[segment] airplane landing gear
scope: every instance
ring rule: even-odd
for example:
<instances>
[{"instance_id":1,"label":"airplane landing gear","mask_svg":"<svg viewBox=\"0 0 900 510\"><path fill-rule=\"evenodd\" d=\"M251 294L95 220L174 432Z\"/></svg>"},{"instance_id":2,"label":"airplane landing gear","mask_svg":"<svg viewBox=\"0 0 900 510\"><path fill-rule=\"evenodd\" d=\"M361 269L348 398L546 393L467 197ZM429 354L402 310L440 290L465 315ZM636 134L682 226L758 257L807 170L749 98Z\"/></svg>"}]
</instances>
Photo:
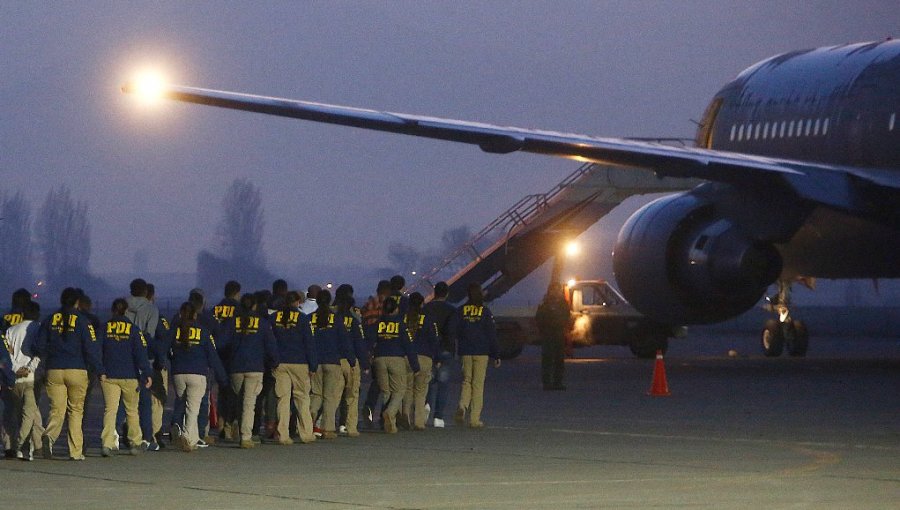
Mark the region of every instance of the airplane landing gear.
<instances>
[{"instance_id":1,"label":"airplane landing gear","mask_svg":"<svg viewBox=\"0 0 900 510\"><path fill-rule=\"evenodd\" d=\"M809 334L805 323L792 317L789 310L790 302L790 283L779 281L779 292L775 300L770 300L769 309L778 313L778 319L767 320L761 336L761 341L764 355L768 357L775 357L780 356L786 348L788 353L791 357L804 357L807 353L809 341Z\"/></svg>"}]
</instances>

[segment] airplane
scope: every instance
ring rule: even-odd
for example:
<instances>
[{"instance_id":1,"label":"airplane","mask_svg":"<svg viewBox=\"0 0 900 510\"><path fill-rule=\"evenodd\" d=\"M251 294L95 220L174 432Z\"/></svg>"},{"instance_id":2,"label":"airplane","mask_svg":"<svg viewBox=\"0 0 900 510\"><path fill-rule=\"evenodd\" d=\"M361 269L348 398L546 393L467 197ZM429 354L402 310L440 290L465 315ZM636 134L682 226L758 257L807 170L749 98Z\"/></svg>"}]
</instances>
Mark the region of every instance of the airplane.
<instances>
[{"instance_id":1,"label":"airplane","mask_svg":"<svg viewBox=\"0 0 900 510\"><path fill-rule=\"evenodd\" d=\"M786 346L790 355L805 355L808 343L807 327L789 314L792 282L817 278L900 278L900 39L797 50L774 56L747 68L715 94L700 120L694 147L675 147L658 143L534 130L158 83L149 87L133 81L122 86L123 93L149 92L172 100L476 145L486 153L505 154L519 151L650 170L660 177L691 177L707 181L688 191L662 196L636 211L620 229L613 253L614 276L625 298L642 313L665 324L704 324L725 321L754 307L774 282L779 290L772 303L780 319L767 321L761 337L766 356L779 356Z\"/></svg>"}]
</instances>

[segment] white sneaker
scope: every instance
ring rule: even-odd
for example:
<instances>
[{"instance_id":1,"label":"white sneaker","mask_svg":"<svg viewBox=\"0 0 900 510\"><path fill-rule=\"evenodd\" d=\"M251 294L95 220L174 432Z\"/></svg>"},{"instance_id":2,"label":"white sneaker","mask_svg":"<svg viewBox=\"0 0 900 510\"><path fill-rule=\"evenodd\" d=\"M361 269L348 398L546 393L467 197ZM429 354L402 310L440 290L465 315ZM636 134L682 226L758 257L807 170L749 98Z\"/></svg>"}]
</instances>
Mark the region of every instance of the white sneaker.
<instances>
[{"instance_id":1,"label":"white sneaker","mask_svg":"<svg viewBox=\"0 0 900 510\"><path fill-rule=\"evenodd\" d=\"M347 434L347 428L345 425L341 425L338 430L339 433L342 434Z\"/></svg>"},{"instance_id":2,"label":"white sneaker","mask_svg":"<svg viewBox=\"0 0 900 510\"><path fill-rule=\"evenodd\" d=\"M16 458L22 460L24 460L24 455L22 451L17 449L16 452Z\"/></svg>"},{"instance_id":3,"label":"white sneaker","mask_svg":"<svg viewBox=\"0 0 900 510\"><path fill-rule=\"evenodd\" d=\"M426 403L424 407L426 414L426 421L428 417L431 413L431 408L430 404Z\"/></svg>"},{"instance_id":4,"label":"white sneaker","mask_svg":"<svg viewBox=\"0 0 900 510\"><path fill-rule=\"evenodd\" d=\"M113 431L114 437L114 446L110 449L115 450L119 450L119 446L120 436L117 431Z\"/></svg>"},{"instance_id":5,"label":"white sneaker","mask_svg":"<svg viewBox=\"0 0 900 510\"><path fill-rule=\"evenodd\" d=\"M444 428L445 426L444 420L439 418L435 418L433 422L433 427L436 428Z\"/></svg>"}]
</instances>

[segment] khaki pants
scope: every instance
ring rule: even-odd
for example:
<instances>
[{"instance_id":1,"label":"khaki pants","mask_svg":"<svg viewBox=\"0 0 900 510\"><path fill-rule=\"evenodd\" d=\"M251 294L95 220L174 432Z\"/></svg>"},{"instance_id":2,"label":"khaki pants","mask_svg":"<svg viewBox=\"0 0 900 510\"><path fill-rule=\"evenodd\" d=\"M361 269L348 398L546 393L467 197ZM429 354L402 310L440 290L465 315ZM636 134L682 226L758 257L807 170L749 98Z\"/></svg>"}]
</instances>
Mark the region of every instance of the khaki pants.
<instances>
[{"instance_id":1,"label":"khaki pants","mask_svg":"<svg viewBox=\"0 0 900 510\"><path fill-rule=\"evenodd\" d=\"M101 437L102 446L107 448L114 449L118 446L116 442L116 421L120 400L125 407L127 428L130 444L135 447L141 444L142 438L138 413L138 379L110 379L101 380L101 388L105 404Z\"/></svg>"},{"instance_id":2,"label":"khaki pants","mask_svg":"<svg viewBox=\"0 0 900 510\"><path fill-rule=\"evenodd\" d=\"M70 457L79 458L83 456L83 437L82 424L86 392L88 384L88 375L85 369L49 369L47 373L47 392L50 402L50 409L48 422L45 432L51 444L55 443L62 429L63 421L67 420L67 435Z\"/></svg>"},{"instance_id":3,"label":"khaki pants","mask_svg":"<svg viewBox=\"0 0 900 510\"><path fill-rule=\"evenodd\" d=\"M153 371L151 386L151 413L152 433L155 439L162 429L164 411L167 401L169 388L168 379L168 371L164 369Z\"/></svg>"},{"instance_id":4,"label":"khaki pants","mask_svg":"<svg viewBox=\"0 0 900 510\"><path fill-rule=\"evenodd\" d=\"M282 363L272 372L276 382L274 389L277 401L278 433L281 440L288 440L290 436L291 402L293 402L298 414L296 426L302 442L307 443L315 440L313 432L313 422L310 412L310 376L308 364L292 364Z\"/></svg>"},{"instance_id":5,"label":"khaki pants","mask_svg":"<svg viewBox=\"0 0 900 510\"><path fill-rule=\"evenodd\" d=\"M360 366L358 362L352 367L346 359L341 359L341 366L343 381L343 392L342 399L346 408L346 415L345 424L348 435L358 435L359 396L360 394L361 374Z\"/></svg>"},{"instance_id":6,"label":"khaki pants","mask_svg":"<svg viewBox=\"0 0 900 510\"><path fill-rule=\"evenodd\" d=\"M44 429L36 398L37 392L33 381L23 382L17 382L13 390L15 401L16 416L20 418L20 424L17 444L20 449L30 440L30 444L33 449L41 449L41 438L44 433Z\"/></svg>"},{"instance_id":7,"label":"khaki pants","mask_svg":"<svg viewBox=\"0 0 900 510\"><path fill-rule=\"evenodd\" d=\"M198 374L174 374L173 379L175 388L176 396L185 402L184 434L191 446L196 445L199 440L198 419L201 405L201 401L207 390L207 380L206 376ZM251 423L252 421L252 408L251 410Z\"/></svg>"},{"instance_id":8,"label":"khaki pants","mask_svg":"<svg viewBox=\"0 0 900 510\"><path fill-rule=\"evenodd\" d=\"M321 428L324 432L334 432L336 414L344 388L344 380L340 364L320 364L316 373L312 380L312 392L310 408L311 417L314 421L321 410L322 415Z\"/></svg>"},{"instance_id":9,"label":"khaki pants","mask_svg":"<svg viewBox=\"0 0 900 510\"><path fill-rule=\"evenodd\" d=\"M464 410L469 409L469 425L481 425L480 417L483 407L484 384L488 362L488 355L465 355L460 358L462 358L462 371L463 379L459 403L459 408Z\"/></svg>"},{"instance_id":10,"label":"khaki pants","mask_svg":"<svg viewBox=\"0 0 900 510\"><path fill-rule=\"evenodd\" d=\"M242 441L248 441L252 439L255 413L256 400L262 389L263 376L263 372L245 372L231 374L231 382L232 388L238 397L238 401L242 402L242 409L240 417L240 429ZM206 391L205 382L203 391Z\"/></svg>"},{"instance_id":11,"label":"khaki pants","mask_svg":"<svg viewBox=\"0 0 900 510\"><path fill-rule=\"evenodd\" d=\"M408 362L406 358L397 356L383 356L375 358L375 366L378 383L382 393L384 413L386 413L394 420L402 405L402 400L406 390L407 378Z\"/></svg>"},{"instance_id":12,"label":"khaki pants","mask_svg":"<svg viewBox=\"0 0 900 510\"><path fill-rule=\"evenodd\" d=\"M426 400L430 382L432 378L432 358L425 356L419 355L418 360L420 367L420 372L411 376L412 382L407 384L408 389L411 385L413 390L411 399L413 403L415 416L413 424L415 428L424 429L427 418L427 413L425 409Z\"/></svg>"}]
</instances>

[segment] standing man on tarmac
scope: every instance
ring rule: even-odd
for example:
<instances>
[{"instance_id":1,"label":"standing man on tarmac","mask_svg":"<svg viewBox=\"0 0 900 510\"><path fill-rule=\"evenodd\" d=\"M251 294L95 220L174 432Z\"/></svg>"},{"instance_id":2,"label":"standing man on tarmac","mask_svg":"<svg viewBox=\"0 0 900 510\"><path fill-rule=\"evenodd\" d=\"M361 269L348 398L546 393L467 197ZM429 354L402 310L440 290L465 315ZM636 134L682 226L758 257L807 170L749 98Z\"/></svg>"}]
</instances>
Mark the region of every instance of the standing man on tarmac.
<instances>
[{"instance_id":1,"label":"standing man on tarmac","mask_svg":"<svg viewBox=\"0 0 900 510\"><path fill-rule=\"evenodd\" d=\"M564 381L564 356L566 335L572 325L572 320L562 284L558 282L551 282L543 301L538 308L535 318L542 340L542 382L544 391L557 390L565 390Z\"/></svg>"},{"instance_id":2,"label":"standing man on tarmac","mask_svg":"<svg viewBox=\"0 0 900 510\"><path fill-rule=\"evenodd\" d=\"M361 312L362 320L364 329L378 322L381 317L383 310L383 304L387 297L391 295L391 283L387 280L380 280L377 285L375 296L369 297ZM363 420L367 427L381 428L377 426L379 413L377 413L378 404L381 394L378 381L376 380L374 369L371 372L371 379L367 393L363 409Z\"/></svg>"},{"instance_id":3,"label":"standing man on tarmac","mask_svg":"<svg viewBox=\"0 0 900 510\"><path fill-rule=\"evenodd\" d=\"M438 329L439 341L438 351L433 368L432 380L429 386L427 401L434 413L433 427L438 428L444 428L444 413L449 396L449 385L454 357L456 350L455 341L449 330L449 322L456 309L446 301L449 290L449 286L444 282L440 282L435 285L433 299L423 307L423 312L433 320Z\"/></svg>"},{"instance_id":4,"label":"standing man on tarmac","mask_svg":"<svg viewBox=\"0 0 900 510\"><path fill-rule=\"evenodd\" d=\"M466 423L466 415L468 411L468 426L472 428L483 428L484 424L480 418L483 407L484 385L488 363L492 358L495 367L499 367L500 363L494 318L491 312L484 304L483 292L479 284L473 283L468 286L468 301L458 309L451 320L451 330L458 340L458 353L461 359L463 380L458 408L453 419L459 425Z\"/></svg>"}]
</instances>

